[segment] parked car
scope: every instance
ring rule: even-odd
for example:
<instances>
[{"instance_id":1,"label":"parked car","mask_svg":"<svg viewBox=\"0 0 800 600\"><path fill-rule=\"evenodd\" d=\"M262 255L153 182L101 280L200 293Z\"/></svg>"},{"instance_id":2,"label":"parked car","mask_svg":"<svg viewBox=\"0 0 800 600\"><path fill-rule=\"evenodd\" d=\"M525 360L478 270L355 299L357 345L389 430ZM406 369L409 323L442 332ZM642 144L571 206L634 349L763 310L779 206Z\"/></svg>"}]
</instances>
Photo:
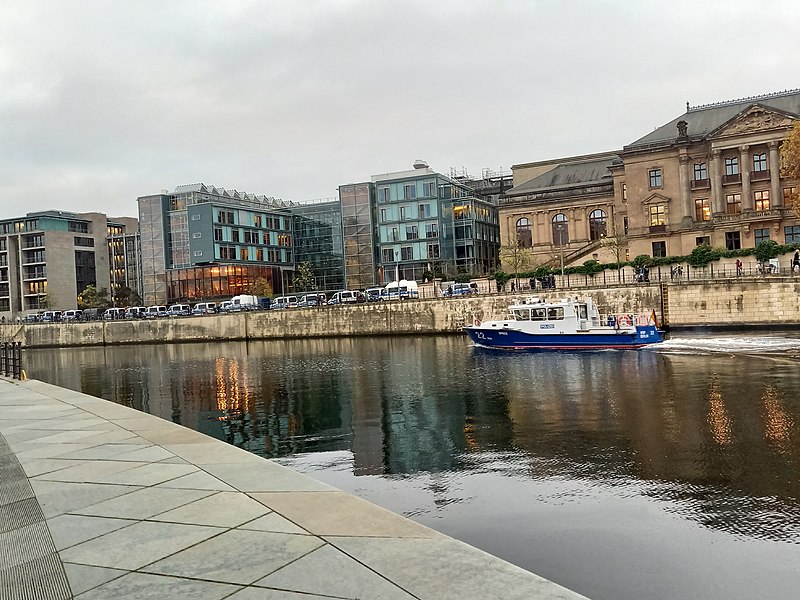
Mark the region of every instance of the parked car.
<instances>
[{"instance_id":1,"label":"parked car","mask_svg":"<svg viewBox=\"0 0 800 600\"><path fill-rule=\"evenodd\" d=\"M154 305L147 308L145 314L145 318L152 319L164 317L168 317L168 314L166 306L160 305Z\"/></svg>"},{"instance_id":2,"label":"parked car","mask_svg":"<svg viewBox=\"0 0 800 600\"><path fill-rule=\"evenodd\" d=\"M41 314L40 321L45 323L58 322L62 321L62 311L45 311Z\"/></svg>"},{"instance_id":3,"label":"parked car","mask_svg":"<svg viewBox=\"0 0 800 600\"><path fill-rule=\"evenodd\" d=\"M147 307L139 306L129 307L125 312L125 319L134 319L145 318L147 309Z\"/></svg>"},{"instance_id":4,"label":"parked car","mask_svg":"<svg viewBox=\"0 0 800 600\"><path fill-rule=\"evenodd\" d=\"M187 304L172 304L167 310L168 316L189 316L191 312L191 307Z\"/></svg>"},{"instance_id":5,"label":"parked car","mask_svg":"<svg viewBox=\"0 0 800 600\"><path fill-rule=\"evenodd\" d=\"M231 312L231 310L232 302L228 300L229 301L222 301L219 305L217 310L221 313L226 313Z\"/></svg>"},{"instance_id":6,"label":"parked car","mask_svg":"<svg viewBox=\"0 0 800 600\"><path fill-rule=\"evenodd\" d=\"M343 304L353 304L358 302L358 294L361 294L364 302L366 299L363 293L350 290L342 290L334 294L328 302L328 304L336 305Z\"/></svg>"},{"instance_id":7,"label":"parked car","mask_svg":"<svg viewBox=\"0 0 800 600\"><path fill-rule=\"evenodd\" d=\"M40 322L40 314L34 313L33 313L25 315L22 319L22 322L27 323L33 323Z\"/></svg>"},{"instance_id":8,"label":"parked car","mask_svg":"<svg viewBox=\"0 0 800 600\"><path fill-rule=\"evenodd\" d=\"M298 306L298 300L297 296L292 295L288 296L282 296L275 298L272 304L272 309L277 309L294 308Z\"/></svg>"},{"instance_id":9,"label":"parked car","mask_svg":"<svg viewBox=\"0 0 800 600\"><path fill-rule=\"evenodd\" d=\"M322 306L327 304L327 298L325 294L321 292L314 292L303 295L298 302L298 307L311 307Z\"/></svg>"},{"instance_id":10,"label":"parked car","mask_svg":"<svg viewBox=\"0 0 800 600\"><path fill-rule=\"evenodd\" d=\"M257 310L259 307L259 301L257 295L251 295L246 294L242 295L233 296L230 301L231 303L229 310L231 312L236 312L252 310Z\"/></svg>"},{"instance_id":11,"label":"parked car","mask_svg":"<svg viewBox=\"0 0 800 600\"><path fill-rule=\"evenodd\" d=\"M380 287L373 287L366 290L365 294L367 302L382 301L384 298L384 288Z\"/></svg>"},{"instance_id":12,"label":"parked car","mask_svg":"<svg viewBox=\"0 0 800 600\"><path fill-rule=\"evenodd\" d=\"M102 318L105 320L114 320L123 319L125 316L125 309L121 308L107 308L103 314Z\"/></svg>"},{"instance_id":13,"label":"parked car","mask_svg":"<svg viewBox=\"0 0 800 600\"><path fill-rule=\"evenodd\" d=\"M62 319L65 322L80 320L82 320L83 311L79 309L72 309L63 312Z\"/></svg>"},{"instance_id":14,"label":"parked car","mask_svg":"<svg viewBox=\"0 0 800 600\"><path fill-rule=\"evenodd\" d=\"M455 283L447 287L444 293L445 296L450 297L469 295L477 293L477 289L473 287L468 283Z\"/></svg>"},{"instance_id":15,"label":"parked car","mask_svg":"<svg viewBox=\"0 0 800 600\"><path fill-rule=\"evenodd\" d=\"M201 315L213 314L217 312L217 302L202 302L196 304L192 309L191 314L196 316Z\"/></svg>"}]
</instances>

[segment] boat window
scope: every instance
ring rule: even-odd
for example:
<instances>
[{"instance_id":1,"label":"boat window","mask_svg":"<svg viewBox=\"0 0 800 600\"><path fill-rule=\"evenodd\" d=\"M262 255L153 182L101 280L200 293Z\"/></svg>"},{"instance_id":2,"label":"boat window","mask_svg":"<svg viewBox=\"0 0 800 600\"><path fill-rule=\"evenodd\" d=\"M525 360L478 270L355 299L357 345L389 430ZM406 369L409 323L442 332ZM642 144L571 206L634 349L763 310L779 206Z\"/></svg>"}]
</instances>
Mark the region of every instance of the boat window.
<instances>
[{"instance_id":1,"label":"boat window","mask_svg":"<svg viewBox=\"0 0 800 600\"><path fill-rule=\"evenodd\" d=\"M560 320L564 319L564 307L549 307L548 310L548 320Z\"/></svg>"},{"instance_id":2,"label":"boat window","mask_svg":"<svg viewBox=\"0 0 800 600\"><path fill-rule=\"evenodd\" d=\"M546 308L536 308L532 310L532 315L531 320L537 321L546 320Z\"/></svg>"},{"instance_id":3,"label":"boat window","mask_svg":"<svg viewBox=\"0 0 800 600\"><path fill-rule=\"evenodd\" d=\"M514 309L513 311L516 321L529 320L530 318L530 311L527 309Z\"/></svg>"},{"instance_id":4,"label":"boat window","mask_svg":"<svg viewBox=\"0 0 800 600\"><path fill-rule=\"evenodd\" d=\"M587 319L587 305L583 304L579 304L578 307L578 314L580 319Z\"/></svg>"}]
</instances>

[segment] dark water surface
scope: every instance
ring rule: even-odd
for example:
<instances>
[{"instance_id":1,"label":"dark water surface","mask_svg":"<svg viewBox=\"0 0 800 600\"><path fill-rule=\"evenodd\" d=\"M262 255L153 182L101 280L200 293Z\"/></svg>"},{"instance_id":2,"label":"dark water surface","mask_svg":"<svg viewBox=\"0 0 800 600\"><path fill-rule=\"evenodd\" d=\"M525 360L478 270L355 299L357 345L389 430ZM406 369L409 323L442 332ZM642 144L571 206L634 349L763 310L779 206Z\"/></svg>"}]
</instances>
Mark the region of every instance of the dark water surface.
<instances>
[{"instance_id":1,"label":"dark water surface","mask_svg":"<svg viewBox=\"0 0 800 600\"><path fill-rule=\"evenodd\" d=\"M800 340L776 336L728 336L672 338L656 350L581 353L499 353L473 348L464 337L424 337L178 345L26 351L25 362L30 376L144 410L249 449L409 517L598 600L744 598L795 599L800 597Z\"/></svg>"}]
</instances>

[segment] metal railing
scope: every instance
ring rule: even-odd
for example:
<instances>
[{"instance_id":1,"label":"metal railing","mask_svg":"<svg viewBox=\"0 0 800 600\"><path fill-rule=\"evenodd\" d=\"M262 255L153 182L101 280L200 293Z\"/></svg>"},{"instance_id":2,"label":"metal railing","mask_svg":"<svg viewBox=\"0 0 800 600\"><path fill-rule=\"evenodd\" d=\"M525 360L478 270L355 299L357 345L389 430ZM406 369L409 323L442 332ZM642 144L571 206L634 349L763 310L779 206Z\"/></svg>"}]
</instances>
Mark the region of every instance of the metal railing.
<instances>
[{"instance_id":1,"label":"metal railing","mask_svg":"<svg viewBox=\"0 0 800 600\"><path fill-rule=\"evenodd\" d=\"M22 342L0 342L0 375L16 379L22 379Z\"/></svg>"}]
</instances>

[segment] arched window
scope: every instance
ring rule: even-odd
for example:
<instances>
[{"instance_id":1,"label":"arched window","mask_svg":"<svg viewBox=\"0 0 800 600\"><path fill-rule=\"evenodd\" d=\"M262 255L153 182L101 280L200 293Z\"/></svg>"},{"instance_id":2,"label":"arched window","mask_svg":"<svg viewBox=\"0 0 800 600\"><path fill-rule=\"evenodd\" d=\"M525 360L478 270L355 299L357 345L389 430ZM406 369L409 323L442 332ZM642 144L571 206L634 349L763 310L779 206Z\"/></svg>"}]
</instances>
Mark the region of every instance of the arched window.
<instances>
[{"instance_id":1,"label":"arched window","mask_svg":"<svg viewBox=\"0 0 800 600\"><path fill-rule=\"evenodd\" d=\"M520 248L532 248L532 240L531 223L528 218L522 217L516 223L516 227L517 243Z\"/></svg>"},{"instance_id":2,"label":"arched window","mask_svg":"<svg viewBox=\"0 0 800 600\"><path fill-rule=\"evenodd\" d=\"M590 234L590 238L592 241L604 238L607 232L606 213L600 209L596 209L590 213L589 218Z\"/></svg>"},{"instance_id":3,"label":"arched window","mask_svg":"<svg viewBox=\"0 0 800 600\"><path fill-rule=\"evenodd\" d=\"M568 220L566 216L562 212L554 216L552 220L553 244L556 246L562 246L569 243Z\"/></svg>"}]
</instances>

